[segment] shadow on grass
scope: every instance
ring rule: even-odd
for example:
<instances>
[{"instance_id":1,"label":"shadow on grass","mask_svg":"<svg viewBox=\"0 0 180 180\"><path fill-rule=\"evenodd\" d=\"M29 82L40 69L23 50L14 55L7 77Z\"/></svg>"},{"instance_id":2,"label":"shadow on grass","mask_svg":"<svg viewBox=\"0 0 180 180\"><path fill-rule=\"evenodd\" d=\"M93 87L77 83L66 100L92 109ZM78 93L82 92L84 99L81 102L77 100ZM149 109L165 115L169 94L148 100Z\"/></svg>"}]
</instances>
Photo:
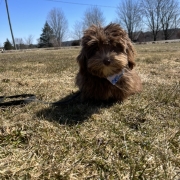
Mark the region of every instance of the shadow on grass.
<instances>
[{"instance_id":1,"label":"shadow on grass","mask_svg":"<svg viewBox=\"0 0 180 180\"><path fill-rule=\"evenodd\" d=\"M74 99L67 103L61 104L57 106L53 106L53 105L45 109L43 109L37 112L36 114L37 116L47 120L50 121L55 121L59 123L59 124L70 125L75 125L81 123L82 123L90 118L92 114L98 113L102 108L106 108L110 107L115 103L113 102L94 102L90 101L82 102L80 101L80 97L78 97ZM60 102L62 102L72 98L72 95L69 95L59 101Z\"/></svg>"}]
</instances>

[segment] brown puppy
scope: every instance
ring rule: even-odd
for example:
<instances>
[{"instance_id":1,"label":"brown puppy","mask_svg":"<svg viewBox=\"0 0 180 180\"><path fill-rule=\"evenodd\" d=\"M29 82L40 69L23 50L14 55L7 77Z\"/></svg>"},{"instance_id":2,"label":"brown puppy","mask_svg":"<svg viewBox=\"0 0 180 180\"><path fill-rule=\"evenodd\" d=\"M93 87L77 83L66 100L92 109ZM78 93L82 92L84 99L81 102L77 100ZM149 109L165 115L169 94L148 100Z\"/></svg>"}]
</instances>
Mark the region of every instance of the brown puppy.
<instances>
[{"instance_id":1,"label":"brown puppy","mask_svg":"<svg viewBox=\"0 0 180 180\"><path fill-rule=\"evenodd\" d=\"M79 88L81 92L81 96L82 100L88 99L97 100L103 100L107 101L111 100L122 101L132 94L136 93L141 91L142 87L140 78L134 70L132 70L135 65L134 58L135 52L133 48L132 44L126 32L117 24L112 23L104 28L100 26L93 25L85 31L82 40L82 48L80 53L77 59L79 66L79 71L76 78L76 84Z\"/></svg>"}]
</instances>

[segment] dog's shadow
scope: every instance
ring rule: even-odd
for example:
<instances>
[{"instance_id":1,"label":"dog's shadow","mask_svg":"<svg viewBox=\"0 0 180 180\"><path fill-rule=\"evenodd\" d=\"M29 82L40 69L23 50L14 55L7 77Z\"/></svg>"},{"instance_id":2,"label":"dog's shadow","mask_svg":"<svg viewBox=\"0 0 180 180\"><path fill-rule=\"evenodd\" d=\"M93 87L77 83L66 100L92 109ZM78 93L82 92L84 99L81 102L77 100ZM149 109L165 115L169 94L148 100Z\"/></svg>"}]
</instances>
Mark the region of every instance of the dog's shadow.
<instances>
[{"instance_id":1,"label":"dog's shadow","mask_svg":"<svg viewBox=\"0 0 180 180\"><path fill-rule=\"evenodd\" d=\"M113 100L112 102L98 102L90 101L81 102L79 98L75 98L77 99L70 101L67 103L61 103L57 105L53 105L41 110L36 113L36 116L47 120L50 121L55 121L59 123L59 124L68 125L75 125L81 123L82 123L87 120L94 114L100 112L101 109L104 108L108 108L110 107L114 104ZM69 95L67 96L59 101L59 102L63 102L67 100L72 98L72 95Z\"/></svg>"}]
</instances>

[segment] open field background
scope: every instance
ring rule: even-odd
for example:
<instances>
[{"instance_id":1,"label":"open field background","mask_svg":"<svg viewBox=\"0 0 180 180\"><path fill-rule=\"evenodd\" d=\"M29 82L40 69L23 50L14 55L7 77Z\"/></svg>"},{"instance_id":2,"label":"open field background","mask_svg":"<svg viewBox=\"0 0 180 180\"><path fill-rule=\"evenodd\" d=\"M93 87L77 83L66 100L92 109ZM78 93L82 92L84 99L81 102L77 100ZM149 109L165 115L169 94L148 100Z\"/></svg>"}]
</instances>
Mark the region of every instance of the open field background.
<instances>
[{"instance_id":1,"label":"open field background","mask_svg":"<svg viewBox=\"0 0 180 180\"><path fill-rule=\"evenodd\" d=\"M136 69L142 79L143 85L143 93L132 96L122 104L109 104L75 103L56 108L44 104L34 103L24 106L11 107L0 109L0 179L60 179L64 180L99 179L139 180L138 179L180 180L180 68L180 43L166 43L164 44L156 44L136 45L137 52L137 56L136 60L137 64ZM0 95L10 95L26 93L32 93L37 95L38 99L51 102L59 100L70 95L77 90L74 84L74 79L78 69L75 59L80 49L61 49L57 50L48 50L25 52L0 53Z\"/></svg>"}]
</instances>

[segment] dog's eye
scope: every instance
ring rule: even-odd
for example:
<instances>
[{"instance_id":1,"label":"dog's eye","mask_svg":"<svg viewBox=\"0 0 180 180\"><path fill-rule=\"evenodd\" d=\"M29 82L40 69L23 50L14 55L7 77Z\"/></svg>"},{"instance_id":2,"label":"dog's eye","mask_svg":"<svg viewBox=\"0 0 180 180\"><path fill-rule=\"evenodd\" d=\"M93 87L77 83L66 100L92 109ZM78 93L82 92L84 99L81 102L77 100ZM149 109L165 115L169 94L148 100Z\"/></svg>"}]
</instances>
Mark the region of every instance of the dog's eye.
<instances>
[{"instance_id":1,"label":"dog's eye","mask_svg":"<svg viewBox=\"0 0 180 180\"><path fill-rule=\"evenodd\" d=\"M87 49L87 54L88 58L90 58L95 55L98 49L96 46L92 46Z\"/></svg>"},{"instance_id":2,"label":"dog's eye","mask_svg":"<svg viewBox=\"0 0 180 180\"><path fill-rule=\"evenodd\" d=\"M115 46L112 48L112 52L113 51L117 53L119 53L123 52L123 47L119 45Z\"/></svg>"}]
</instances>

